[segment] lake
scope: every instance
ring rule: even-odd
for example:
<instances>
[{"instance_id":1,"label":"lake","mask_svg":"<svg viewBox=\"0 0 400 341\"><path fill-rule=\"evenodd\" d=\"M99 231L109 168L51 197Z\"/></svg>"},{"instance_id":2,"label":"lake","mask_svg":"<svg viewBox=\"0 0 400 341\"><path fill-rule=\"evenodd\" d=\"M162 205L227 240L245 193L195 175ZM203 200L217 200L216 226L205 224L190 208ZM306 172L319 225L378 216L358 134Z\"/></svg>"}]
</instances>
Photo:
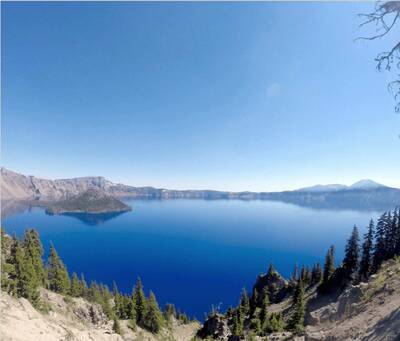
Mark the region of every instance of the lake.
<instances>
[{"instance_id":1,"label":"lake","mask_svg":"<svg viewBox=\"0 0 400 341\"><path fill-rule=\"evenodd\" d=\"M49 216L40 208L34 208L5 217L2 222L6 231L21 236L26 228L33 227L38 230L47 251L51 240L68 268L69 272L83 273L88 281L93 280L110 285L114 279L121 290L130 293L137 277L141 276L146 291L153 289L161 306L168 302L174 303L178 309L201 320L212 305L221 305L222 310L238 303L241 288L246 287L250 290L258 274L265 271L271 261L281 274L288 278L295 263L310 265L317 261L323 262L326 251L332 243L336 246L337 261L342 260L344 245L355 223L363 234L370 218L376 218L381 212L342 210L312 209L279 202L264 201L216 200L133 200L125 202L134 209L130 212L91 219L85 215L71 216Z\"/></svg>"}]
</instances>

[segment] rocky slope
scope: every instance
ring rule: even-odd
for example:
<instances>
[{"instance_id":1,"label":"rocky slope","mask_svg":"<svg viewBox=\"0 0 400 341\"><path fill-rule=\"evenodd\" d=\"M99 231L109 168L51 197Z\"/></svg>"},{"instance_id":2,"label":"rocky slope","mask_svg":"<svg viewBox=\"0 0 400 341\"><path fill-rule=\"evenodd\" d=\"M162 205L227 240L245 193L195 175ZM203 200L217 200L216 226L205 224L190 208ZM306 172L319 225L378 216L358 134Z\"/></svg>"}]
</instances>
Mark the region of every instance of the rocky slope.
<instances>
[{"instance_id":1,"label":"rocky slope","mask_svg":"<svg viewBox=\"0 0 400 341\"><path fill-rule=\"evenodd\" d=\"M400 259L387 261L378 273L371 276L370 280L366 283L351 287L344 292L334 301L318 307L318 302L309 308L307 319L308 326L306 330L306 339L311 341L328 340L334 341L349 340L371 341L386 340L400 340Z\"/></svg>"},{"instance_id":2,"label":"rocky slope","mask_svg":"<svg viewBox=\"0 0 400 341\"><path fill-rule=\"evenodd\" d=\"M127 321L120 321L123 335L115 334L112 330L112 321L108 320L99 305L88 302L81 298L67 298L46 290L41 290L42 299L49 307L49 313L41 313L34 309L28 301L22 298L16 299L1 291L0 306L0 340L5 341L93 341L145 341L159 341L163 340L188 341L192 339L199 327L197 323L183 325L174 321L171 328L166 328L157 336L139 328L134 332L127 327Z\"/></svg>"},{"instance_id":3,"label":"rocky slope","mask_svg":"<svg viewBox=\"0 0 400 341\"><path fill-rule=\"evenodd\" d=\"M377 274L371 276L368 282L349 287L337 297L318 296L314 287L306 293L307 306L306 319L306 326L304 334L296 336L289 332L273 333L266 338L257 336L254 340L273 340L278 341L282 340L311 341L396 341L400 340L400 258L385 262ZM232 336L228 324L227 318L219 313L208 319L198 333L199 337L203 339L212 336L215 340L226 341L240 341ZM268 312L273 313L282 313L286 321L290 314L291 298L285 298L281 302L270 305ZM269 286L283 284L278 277L267 281L265 277L260 281L260 277L257 282ZM248 335L249 329L243 334Z\"/></svg>"},{"instance_id":4,"label":"rocky slope","mask_svg":"<svg viewBox=\"0 0 400 341\"><path fill-rule=\"evenodd\" d=\"M0 189L2 201L18 200L60 200L79 194L93 188L98 189L117 198L139 198L144 199L148 198L167 199L187 198L194 199L211 199L274 200L297 204L297 205L315 207L386 210L394 208L400 201L400 189L392 188L377 184L373 186L363 186L350 187L344 186L333 192L330 187L326 189L316 191L305 188L300 190L279 192L234 192L207 190L172 190L149 187L135 187L122 184L115 184L102 177L85 177L69 179L49 180L38 178L34 176L27 176L13 172L1 167Z\"/></svg>"}]
</instances>

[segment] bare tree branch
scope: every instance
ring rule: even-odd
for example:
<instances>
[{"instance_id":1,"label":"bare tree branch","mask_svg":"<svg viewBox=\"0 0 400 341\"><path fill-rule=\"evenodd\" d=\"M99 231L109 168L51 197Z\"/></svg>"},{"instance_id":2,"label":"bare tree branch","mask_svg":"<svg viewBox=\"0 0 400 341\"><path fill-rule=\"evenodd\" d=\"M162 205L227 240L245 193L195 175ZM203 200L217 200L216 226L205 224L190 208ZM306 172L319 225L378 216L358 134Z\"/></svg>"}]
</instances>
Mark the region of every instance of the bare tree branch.
<instances>
[{"instance_id":1,"label":"bare tree branch","mask_svg":"<svg viewBox=\"0 0 400 341\"><path fill-rule=\"evenodd\" d=\"M375 24L376 28L376 32L382 32L369 37L360 37L355 40L367 40L371 41L385 37L391 31L398 21L400 17L400 1L378 1L375 5L375 10L371 13L358 15L366 20L358 26L363 27L370 24ZM384 70L391 71L393 67L397 69L399 73L396 76L397 79L388 84L388 89L392 94L396 102L395 111L400 113L400 41L388 51L379 53L374 60L377 62L377 70L380 71Z\"/></svg>"}]
</instances>

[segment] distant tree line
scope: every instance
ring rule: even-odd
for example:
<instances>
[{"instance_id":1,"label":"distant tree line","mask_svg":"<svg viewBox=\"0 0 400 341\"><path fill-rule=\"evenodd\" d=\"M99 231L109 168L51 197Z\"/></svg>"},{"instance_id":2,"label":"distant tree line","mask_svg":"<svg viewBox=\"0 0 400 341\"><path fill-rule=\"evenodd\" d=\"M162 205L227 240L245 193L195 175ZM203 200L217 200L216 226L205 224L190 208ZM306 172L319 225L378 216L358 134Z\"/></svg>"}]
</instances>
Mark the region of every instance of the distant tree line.
<instances>
[{"instance_id":1,"label":"distant tree line","mask_svg":"<svg viewBox=\"0 0 400 341\"><path fill-rule=\"evenodd\" d=\"M139 277L130 296L120 292L114 281L112 292L106 285L93 281L88 285L83 275L79 276L74 272L70 278L66 267L57 252L53 244L50 245L50 250L47 262L43 262L44 250L38 232L33 229L26 230L22 241L15 236L11 238L5 234L4 229L1 228L1 289L16 297L23 297L30 301L34 307L45 312L49 309L40 298L40 288L44 288L68 297L82 297L91 302L100 304L108 318L114 321L113 326L114 332L122 333L119 321L120 319L129 320L128 326L134 330L139 326L153 333L158 333L163 326L168 326L174 318L186 324L191 321L185 313L177 312L173 304L167 304L163 313L160 308L154 294L151 290L147 298Z\"/></svg>"}]
</instances>

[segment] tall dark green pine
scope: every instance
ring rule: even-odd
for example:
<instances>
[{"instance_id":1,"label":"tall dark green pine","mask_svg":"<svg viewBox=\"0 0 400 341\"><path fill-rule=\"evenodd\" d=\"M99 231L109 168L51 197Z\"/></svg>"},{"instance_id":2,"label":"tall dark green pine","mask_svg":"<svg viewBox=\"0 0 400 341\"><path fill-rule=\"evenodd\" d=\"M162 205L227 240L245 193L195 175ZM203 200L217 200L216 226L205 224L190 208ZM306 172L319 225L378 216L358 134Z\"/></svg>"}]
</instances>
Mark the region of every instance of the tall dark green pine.
<instances>
[{"instance_id":1,"label":"tall dark green pine","mask_svg":"<svg viewBox=\"0 0 400 341\"><path fill-rule=\"evenodd\" d=\"M387 246L387 258L392 258L396 255L397 237L398 239L397 229L398 213L395 209L392 215L388 217L387 228L387 237L386 239L387 243L386 248Z\"/></svg>"},{"instance_id":2,"label":"tall dark green pine","mask_svg":"<svg viewBox=\"0 0 400 341\"><path fill-rule=\"evenodd\" d=\"M17 281L16 282L16 293L18 297L23 297L29 300L34 306L38 305L39 301L38 282L32 262L32 260L29 256L24 254L24 251L20 243L17 242L14 256L15 272Z\"/></svg>"},{"instance_id":3,"label":"tall dark green pine","mask_svg":"<svg viewBox=\"0 0 400 341\"><path fill-rule=\"evenodd\" d=\"M23 243L24 251L26 256L31 258L31 261L34 268L35 274L39 284L44 287L48 286L47 285L47 276L43 262L43 248L38 232L32 229L25 231Z\"/></svg>"},{"instance_id":4,"label":"tall dark green pine","mask_svg":"<svg viewBox=\"0 0 400 341\"><path fill-rule=\"evenodd\" d=\"M262 327L263 331L264 330L267 328L266 324L268 324L268 309L270 305L269 294L268 287L265 287L263 290L262 294L262 298L260 315L260 319Z\"/></svg>"},{"instance_id":5,"label":"tall dark green pine","mask_svg":"<svg viewBox=\"0 0 400 341\"><path fill-rule=\"evenodd\" d=\"M248 315L250 310L250 304L248 294L246 288L243 288L242 291L240 299L240 305L241 315L244 316Z\"/></svg>"},{"instance_id":6,"label":"tall dark green pine","mask_svg":"<svg viewBox=\"0 0 400 341\"><path fill-rule=\"evenodd\" d=\"M371 273L372 269L372 253L373 249L374 231L374 223L372 219L371 220L368 227L368 231L364 234L364 238L362 248L362 252L358 276L360 281L364 281L368 278Z\"/></svg>"},{"instance_id":7,"label":"tall dark green pine","mask_svg":"<svg viewBox=\"0 0 400 341\"><path fill-rule=\"evenodd\" d=\"M49 286L50 290L63 294L67 294L70 287L70 281L68 273L66 268L61 260L58 255L52 243L50 249L50 255L48 261L48 276Z\"/></svg>"},{"instance_id":8,"label":"tall dark green pine","mask_svg":"<svg viewBox=\"0 0 400 341\"><path fill-rule=\"evenodd\" d=\"M231 329L233 336L242 337L243 333L243 319L240 312L240 309L237 309L233 317Z\"/></svg>"},{"instance_id":9,"label":"tall dark green pine","mask_svg":"<svg viewBox=\"0 0 400 341\"><path fill-rule=\"evenodd\" d=\"M143 325L148 308L147 306L147 302L143 289L142 283L140 278L138 278L134 291L133 298L135 308L136 316L136 320L139 325Z\"/></svg>"},{"instance_id":10,"label":"tall dark green pine","mask_svg":"<svg viewBox=\"0 0 400 341\"><path fill-rule=\"evenodd\" d=\"M312 270L311 279L311 284L314 285L319 285L322 279L322 270L321 266L319 262L317 262L314 266Z\"/></svg>"},{"instance_id":11,"label":"tall dark green pine","mask_svg":"<svg viewBox=\"0 0 400 341\"><path fill-rule=\"evenodd\" d=\"M72 275L71 284L69 293L71 296L78 297L82 295L81 290L80 282L78 277L76 273L74 272Z\"/></svg>"},{"instance_id":12,"label":"tall dark green pine","mask_svg":"<svg viewBox=\"0 0 400 341\"><path fill-rule=\"evenodd\" d=\"M326 286L329 282L329 280L333 274L335 270L334 260L334 256L335 250L333 244L329 249L325 258L324 270L323 271L322 285Z\"/></svg>"},{"instance_id":13,"label":"tall dark green pine","mask_svg":"<svg viewBox=\"0 0 400 341\"><path fill-rule=\"evenodd\" d=\"M295 286L298 280L299 275L298 272L298 265L296 262L293 270L293 271L291 275L290 280L291 285Z\"/></svg>"},{"instance_id":14,"label":"tall dark green pine","mask_svg":"<svg viewBox=\"0 0 400 341\"><path fill-rule=\"evenodd\" d=\"M345 251L345 256L343 262L343 267L345 279L347 281L351 281L355 279L355 274L358 268L359 256L359 235L358 228L354 225L350 238L348 239Z\"/></svg>"},{"instance_id":15,"label":"tall dark green pine","mask_svg":"<svg viewBox=\"0 0 400 341\"><path fill-rule=\"evenodd\" d=\"M293 305L292 305L294 312L290 321L289 324L290 329L297 333L301 333L304 329L305 308L304 287L303 281L300 279L297 284L293 299Z\"/></svg>"},{"instance_id":16,"label":"tall dark green pine","mask_svg":"<svg viewBox=\"0 0 400 341\"><path fill-rule=\"evenodd\" d=\"M252 295L250 301L250 314L253 316L256 310L258 302L259 296L258 292L255 286L253 289Z\"/></svg>"},{"instance_id":17,"label":"tall dark green pine","mask_svg":"<svg viewBox=\"0 0 400 341\"><path fill-rule=\"evenodd\" d=\"M150 290L149 298L147 304L147 312L144 319L144 326L145 328L153 333L158 333L161 329L163 325L163 316L159 308L159 306L155 297L154 293Z\"/></svg>"},{"instance_id":18,"label":"tall dark green pine","mask_svg":"<svg viewBox=\"0 0 400 341\"><path fill-rule=\"evenodd\" d=\"M399 207L396 212L397 222L396 220L395 227L395 255L400 255L400 207Z\"/></svg>"},{"instance_id":19,"label":"tall dark green pine","mask_svg":"<svg viewBox=\"0 0 400 341\"><path fill-rule=\"evenodd\" d=\"M5 233L4 229L0 226L1 236L1 289L11 294L15 293L15 266L12 260L13 258L13 242ZM15 247L14 249L14 255L15 253Z\"/></svg>"},{"instance_id":20,"label":"tall dark green pine","mask_svg":"<svg viewBox=\"0 0 400 341\"><path fill-rule=\"evenodd\" d=\"M83 274L81 274L81 277L79 283L81 296L84 297L86 297L87 296L88 288L86 281Z\"/></svg>"},{"instance_id":21,"label":"tall dark green pine","mask_svg":"<svg viewBox=\"0 0 400 341\"><path fill-rule=\"evenodd\" d=\"M386 229L387 211L378 219L375 234L375 245L373 251L373 257L372 272L376 272L379 268L386 257Z\"/></svg>"}]
</instances>

